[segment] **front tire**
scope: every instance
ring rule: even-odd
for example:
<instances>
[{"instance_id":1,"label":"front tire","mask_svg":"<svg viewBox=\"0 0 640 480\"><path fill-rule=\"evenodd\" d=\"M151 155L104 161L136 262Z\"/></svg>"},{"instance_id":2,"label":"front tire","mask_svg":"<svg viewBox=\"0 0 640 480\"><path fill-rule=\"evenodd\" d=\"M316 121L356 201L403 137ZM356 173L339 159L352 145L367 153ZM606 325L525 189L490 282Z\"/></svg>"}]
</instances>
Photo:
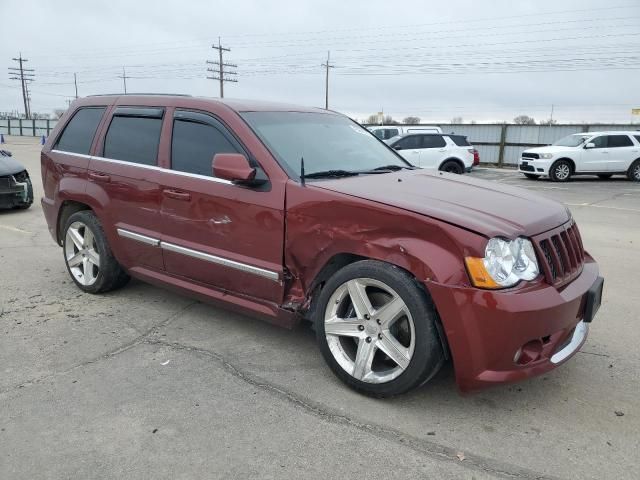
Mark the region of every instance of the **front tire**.
<instances>
[{"instance_id":1,"label":"front tire","mask_svg":"<svg viewBox=\"0 0 640 480\"><path fill-rule=\"evenodd\" d=\"M638 159L633 162L628 171L627 174L628 179L632 181L640 182L640 159Z\"/></svg>"},{"instance_id":2,"label":"front tire","mask_svg":"<svg viewBox=\"0 0 640 480\"><path fill-rule=\"evenodd\" d=\"M426 292L418 287L414 279L406 272L395 266L378 261L364 260L349 265L340 270L329 279L320 293L317 304L314 309L314 319L317 341L323 357L335 375L352 388L365 394L377 397L388 397L406 392L428 381L439 369L444 361L443 349L436 327L437 315L434 305Z\"/></svg>"},{"instance_id":3,"label":"front tire","mask_svg":"<svg viewBox=\"0 0 640 480\"><path fill-rule=\"evenodd\" d=\"M549 177L555 182L566 182L570 179L573 172L572 166L570 162L566 160L557 160L551 167L549 171Z\"/></svg>"},{"instance_id":4,"label":"front tire","mask_svg":"<svg viewBox=\"0 0 640 480\"><path fill-rule=\"evenodd\" d=\"M84 210L75 213L70 216L65 224L64 231L63 253L68 272L76 285L86 293L104 293L122 287L129 281L129 277L116 260L108 244L102 226L93 212L88 210Z\"/></svg>"},{"instance_id":5,"label":"front tire","mask_svg":"<svg viewBox=\"0 0 640 480\"><path fill-rule=\"evenodd\" d=\"M463 172L463 168L460 164L460 163L454 160L447 160L449 161L445 161L440 167L439 170L442 171L450 173L458 174L462 174Z\"/></svg>"}]
</instances>

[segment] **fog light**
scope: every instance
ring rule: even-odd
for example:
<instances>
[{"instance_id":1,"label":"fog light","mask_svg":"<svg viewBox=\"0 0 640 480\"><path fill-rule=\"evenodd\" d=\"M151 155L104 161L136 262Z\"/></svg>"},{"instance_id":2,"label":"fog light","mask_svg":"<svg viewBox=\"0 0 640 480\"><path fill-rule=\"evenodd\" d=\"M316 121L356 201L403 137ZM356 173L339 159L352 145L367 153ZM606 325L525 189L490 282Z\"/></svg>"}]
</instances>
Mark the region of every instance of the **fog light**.
<instances>
[{"instance_id":1,"label":"fog light","mask_svg":"<svg viewBox=\"0 0 640 480\"><path fill-rule=\"evenodd\" d=\"M523 366L535 361L539 359L543 346L541 339L537 339L526 343L520 348L519 348L514 357L514 362L518 365Z\"/></svg>"}]
</instances>

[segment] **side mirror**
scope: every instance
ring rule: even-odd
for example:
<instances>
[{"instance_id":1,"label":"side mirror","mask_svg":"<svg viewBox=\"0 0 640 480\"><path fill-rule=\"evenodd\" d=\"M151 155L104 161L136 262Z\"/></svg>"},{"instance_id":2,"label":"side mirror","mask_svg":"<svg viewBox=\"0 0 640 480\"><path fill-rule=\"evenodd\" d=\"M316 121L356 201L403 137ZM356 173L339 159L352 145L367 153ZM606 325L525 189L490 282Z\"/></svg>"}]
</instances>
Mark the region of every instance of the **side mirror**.
<instances>
[{"instance_id":1,"label":"side mirror","mask_svg":"<svg viewBox=\"0 0 640 480\"><path fill-rule=\"evenodd\" d=\"M402 150L402 146L400 145L394 145L392 148L396 150Z\"/></svg>"},{"instance_id":2,"label":"side mirror","mask_svg":"<svg viewBox=\"0 0 640 480\"><path fill-rule=\"evenodd\" d=\"M251 184L256 176L256 169L250 165L247 159L243 154L229 153L218 153L213 157L212 164L212 172L215 177L230 181L234 183L243 184Z\"/></svg>"},{"instance_id":3,"label":"side mirror","mask_svg":"<svg viewBox=\"0 0 640 480\"><path fill-rule=\"evenodd\" d=\"M591 142L590 142L586 144L584 148L586 149L590 149L595 148L595 143Z\"/></svg>"}]
</instances>

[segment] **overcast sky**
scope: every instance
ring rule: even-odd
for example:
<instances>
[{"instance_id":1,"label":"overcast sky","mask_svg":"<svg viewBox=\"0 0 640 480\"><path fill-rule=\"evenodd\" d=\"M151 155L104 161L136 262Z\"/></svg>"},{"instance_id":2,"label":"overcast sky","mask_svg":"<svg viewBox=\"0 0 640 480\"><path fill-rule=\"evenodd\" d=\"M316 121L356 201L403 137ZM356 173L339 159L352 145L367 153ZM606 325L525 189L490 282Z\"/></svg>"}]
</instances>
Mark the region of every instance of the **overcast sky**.
<instances>
[{"instance_id":1,"label":"overcast sky","mask_svg":"<svg viewBox=\"0 0 640 480\"><path fill-rule=\"evenodd\" d=\"M217 60L217 52L210 48L221 36L223 46L231 48L224 61L237 65L237 83L225 83L225 97L260 99L319 106L324 106L324 71L321 65L331 50L330 107L359 119L381 110L397 119L413 114L426 122L442 122L460 116L466 121L508 121L518 114L527 114L539 120L549 118L553 104L554 118L560 121L629 122L631 107L640 107L640 0L613 0L606 2L587 0L475 1L471 0L427 1L331 1L131 1L57 1L1 0L0 9L1 26L0 61L5 76L0 79L0 111L23 110L19 82L10 80L7 71L20 51L36 74L32 85L32 111L49 113L55 108L66 107L66 100L74 96L73 73L77 71L79 95L123 92L122 68L126 67L128 92L166 92L218 96L218 82L206 79L206 59Z\"/></svg>"}]
</instances>

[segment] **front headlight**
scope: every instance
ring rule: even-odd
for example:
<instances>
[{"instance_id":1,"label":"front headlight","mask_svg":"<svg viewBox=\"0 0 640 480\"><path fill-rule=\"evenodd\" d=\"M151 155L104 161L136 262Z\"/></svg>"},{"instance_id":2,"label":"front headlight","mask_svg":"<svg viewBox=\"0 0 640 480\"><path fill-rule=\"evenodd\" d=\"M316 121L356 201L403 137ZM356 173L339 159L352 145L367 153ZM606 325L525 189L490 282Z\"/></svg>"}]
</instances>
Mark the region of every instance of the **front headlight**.
<instances>
[{"instance_id":1,"label":"front headlight","mask_svg":"<svg viewBox=\"0 0 640 480\"><path fill-rule=\"evenodd\" d=\"M468 257L464 259L472 282L477 287L494 289L513 286L522 280L532 280L538 276L539 270L535 253L531 241L520 236L514 240L507 240L496 237L489 240L485 249L485 258Z\"/></svg>"},{"instance_id":2,"label":"front headlight","mask_svg":"<svg viewBox=\"0 0 640 480\"><path fill-rule=\"evenodd\" d=\"M540 155L539 153L539 158L542 159L550 159L554 156L553 155L552 153L541 153Z\"/></svg>"}]
</instances>

